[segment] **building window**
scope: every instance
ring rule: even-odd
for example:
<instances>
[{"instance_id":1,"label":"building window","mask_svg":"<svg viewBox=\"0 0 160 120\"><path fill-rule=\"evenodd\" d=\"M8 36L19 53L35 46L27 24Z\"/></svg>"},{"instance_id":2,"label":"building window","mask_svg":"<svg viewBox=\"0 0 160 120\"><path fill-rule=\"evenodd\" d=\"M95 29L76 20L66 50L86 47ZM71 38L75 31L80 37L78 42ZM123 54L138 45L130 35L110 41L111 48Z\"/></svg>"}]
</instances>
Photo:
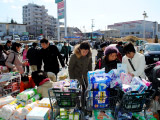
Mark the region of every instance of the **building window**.
<instances>
[{"instance_id":1,"label":"building window","mask_svg":"<svg viewBox=\"0 0 160 120\"><path fill-rule=\"evenodd\" d=\"M30 9L27 10L30 11Z\"/></svg>"},{"instance_id":2,"label":"building window","mask_svg":"<svg viewBox=\"0 0 160 120\"><path fill-rule=\"evenodd\" d=\"M18 28L21 28L19 25Z\"/></svg>"},{"instance_id":3,"label":"building window","mask_svg":"<svg viewBox=\"0 0 160 120\"><path fill-rule=\"evenodd\" d=\"M30 16L30 13L28 13L28 16Z\"/></svg>"},{"instance_id":4,"label":"building window","mask_svg":"<svg viewBox=\"0 0 160 120\"><path fill-rule=\"evenodd\" d=\"M131 34L134 34L134 32L131 32Z\"/></svg>"},{"instance_id":5,"label":"building window","mask_svg":"<svg viewBox=\"0 0 160 120\"><path fill-rule=\"evenodd\" d=\"M136 32L136 34L140 34L140 32Z\"/></svg>"}]
</instances>

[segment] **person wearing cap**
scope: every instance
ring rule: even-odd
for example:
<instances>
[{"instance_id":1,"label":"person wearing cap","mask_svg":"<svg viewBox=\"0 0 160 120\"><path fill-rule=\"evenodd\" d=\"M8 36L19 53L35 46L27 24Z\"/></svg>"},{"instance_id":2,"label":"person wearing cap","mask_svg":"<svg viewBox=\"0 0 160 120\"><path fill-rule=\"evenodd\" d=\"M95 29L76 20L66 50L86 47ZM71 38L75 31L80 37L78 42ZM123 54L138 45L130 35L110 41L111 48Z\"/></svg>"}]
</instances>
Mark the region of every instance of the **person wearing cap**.
<instances>
[{"instance_id":1,"label":"person wearing cap","mask_svg":"<svg viewBox=\"0 0 160 120\"><path fill-rule=\"evenodd\" d=\"M96 69L100 69L105 68L105 72L108 73L110 70L118 68L117 67L117 63L121 63L119 59L118 58L118 53L119 53L118 49L114 46L109 46L105 48L104 55L102 59L102 61L100 58L95 68Z\"/></svg>"},{"instance_id":2,"label":"person wearing cap","mask_svg":"<svg viewBox=\"0 0 160 120\"><path fill-rule=\"evenodd\" d=\"M104 56L104 51L107 45L106 43L102 43L100 46L101 49L98 50L97 56L97 60L98 60Z\"/></svg>"}]
</instances>

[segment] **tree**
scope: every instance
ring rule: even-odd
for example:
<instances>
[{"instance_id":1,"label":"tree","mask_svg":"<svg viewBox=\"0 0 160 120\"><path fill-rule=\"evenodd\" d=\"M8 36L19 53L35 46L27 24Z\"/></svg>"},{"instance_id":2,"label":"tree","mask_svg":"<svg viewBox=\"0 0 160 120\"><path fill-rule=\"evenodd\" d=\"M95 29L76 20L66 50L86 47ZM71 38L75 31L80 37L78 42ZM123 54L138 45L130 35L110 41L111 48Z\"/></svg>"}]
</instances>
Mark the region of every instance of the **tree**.
<instances>
[{"instance_id":1,"label":"tree","mask_svg":"<svg viewBox=\"0 0 160 120\"><path fill-rule=\"evenodd\" d=\"M12 18L11 20L11 24L14 24L14 20Z\"/></svg>"},{"instance_id":2,"label":"tree","mask_svg":"<svg viewBox=\"0 0 160 120\"><path fill-rule=\"evenodd\" d=\"M158 43L158 37L159 36L155 35L155 43Z\"/></svg>"}]
</instances>

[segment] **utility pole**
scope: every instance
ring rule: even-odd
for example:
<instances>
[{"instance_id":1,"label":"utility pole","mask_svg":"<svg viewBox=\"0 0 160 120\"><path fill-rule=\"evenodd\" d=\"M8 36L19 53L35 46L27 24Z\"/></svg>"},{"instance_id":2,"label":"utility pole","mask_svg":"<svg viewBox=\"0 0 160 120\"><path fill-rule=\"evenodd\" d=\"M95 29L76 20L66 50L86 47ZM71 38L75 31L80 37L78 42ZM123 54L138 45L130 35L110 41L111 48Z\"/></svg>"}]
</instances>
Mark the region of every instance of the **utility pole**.
<instances>
[{"instance_id":1,"label":"utility pole","mask_svg":"<svg viewBox=\"0 0 160 120\"><path fill-rule=\"evenodd\" d=\"M143 22L144 26L142 27L144 27L143 32L143 37L145 41L145 18L147 18L148 17L146 12L144 10L144 13L142 14L144 17L144 24Z\"/></svg>"},{"instance_id":2,"label":"utility pole","mask_svg":"<svg viewBox=\"0 0 160 120\"><path fill-rule=\"evenodd\" d=\"M95 27L94 24L94 19L90 19L92 20L91 28L92 30L91 37L91 41L93 41L93 27Z\"/></svg>"}]
</instances>

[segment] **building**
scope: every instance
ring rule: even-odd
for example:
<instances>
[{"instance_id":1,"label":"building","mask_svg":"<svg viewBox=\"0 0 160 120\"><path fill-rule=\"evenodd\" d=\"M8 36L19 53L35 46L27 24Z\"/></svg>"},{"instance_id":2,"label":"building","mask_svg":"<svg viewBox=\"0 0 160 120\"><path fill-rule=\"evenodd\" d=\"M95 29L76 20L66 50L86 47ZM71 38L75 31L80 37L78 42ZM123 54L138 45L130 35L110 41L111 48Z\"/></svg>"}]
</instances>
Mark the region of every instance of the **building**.
<instances>
[{"instance_id":1,"label":"building","mask_svg":"<svg viewBox=\"0 0 160 120\"><path fill-rule=\"evenodd\" d=\"M20 35L21 36L27 34L26 31L26 25L25 24L21 24L13 23L15 24L9 23L0 23L0 36L3 37L1 36L14 35L12 34L16 35Z\"/></svg>"},{"instance_id":2,"label":"building","mask_svg":"<svg viewBox=\"0 0 160 120\"><path fill-rule=\"evenodd\" d=\"M108 29L112 29L116 30L115 29L120 31L120 37L124 37L130 35L137 36L135 37L143 38L144 25L145 23L145 38L153 38L154 36L159 34L158 28L158 24L157 22L147 21L142 20L139 20L135 21L131 21L127 22L115 23L112 25L108 25Z\"/></svg>"},{"instance_id":3,"label":"building","mask_svg":"<svg viewBox=\"0 0 160 120\"><path fill-rule=\"evenodd\" d=\"M79 28L75 27L67 27L67 36L70 37L80 37L80 39L83 35L83 34ZM62 40L65 36L65 28L64 27L60 27L60 37Z\"/></svg>"},{"instance_id":4,"label":"building","mask_svg":"<svg viewBox=\"0 0 160 120\"><path fill-rule=\"evenodd\" d=\"M110 38L120 38L120 31L119 30L115 30L114 29L110 30L101 31L104 35L104 37L105 39Z\"/></svg>"},{"instance_id":5,"label":"building","mask_svg":"<svg viewBox=\"0 0 160 120\"><path fill-rule=\"evenodd\" d=\"M57 19L52 16L48 15L47 11L49 10L45 9L45 6L41 6L34 4L29 3L28 5L23 6L23 23L26 24L27 24L27 31L28 31L30 35L34 35L35 37L43 34L44 36L51 37L55 37L56 23Z\"/></svg>"}]
</instances>

